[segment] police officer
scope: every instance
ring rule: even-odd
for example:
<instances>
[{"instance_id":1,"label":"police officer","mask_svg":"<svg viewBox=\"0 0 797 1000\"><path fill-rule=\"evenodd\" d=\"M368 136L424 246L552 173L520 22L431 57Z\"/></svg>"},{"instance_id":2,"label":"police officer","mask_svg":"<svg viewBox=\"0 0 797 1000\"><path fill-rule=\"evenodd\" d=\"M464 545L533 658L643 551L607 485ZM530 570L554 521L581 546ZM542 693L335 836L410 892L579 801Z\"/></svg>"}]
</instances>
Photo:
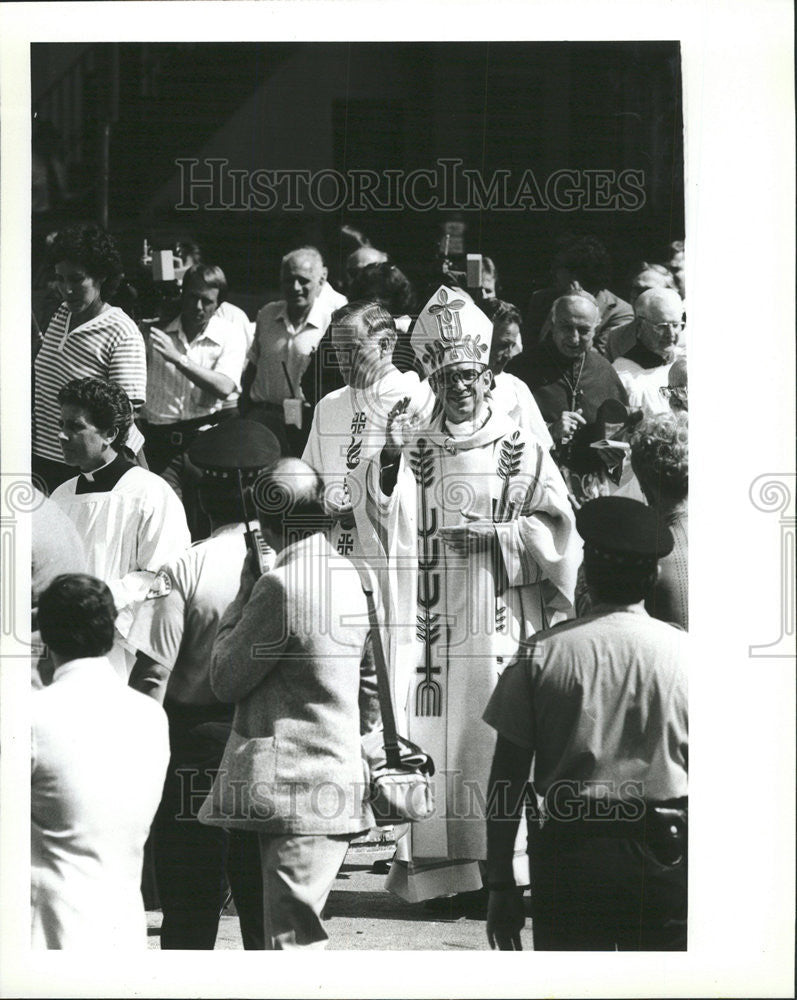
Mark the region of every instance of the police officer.
<instances>
[{"instance_id":1,"label":"police officer","mask_svg":"<svg viewBox=\"0 0 797 1000\"><path fill-rule=\"evenodd\" d=\"M535 950L685 950L686 944L687 888L687 684L685 666L686 632L648 616L643 603L656 579L659 560L673 549L672 535L651 508L630 499L606 496L587 503L577 514L577 528L584 541L584 571L594 606L587 616L534 635L530 648L503 673L483 717L498 733L488 796L488 939L492 947L520 951L520 932L524 925L522 891L512 880L513 843L522 804L531 810L529 844L532 883L531 896ZM534 756L533 790L527 785Z\"/></svg>"},{"instance_id":2,"label":"police officer","mask_svg":"<svg viewBox=\"0 0 797 1000\"><path fill-rule=\"evenodd\" d=\"M245 949L263 949L262 893L257 835L199 825L196 815L218 768L231 727L233 706L217 702L209 683L211 652L220 617L237 594L249 539L253 545L254 536L246 530L258 526L253 506L245 512L246 491L259 473L281 455L275 435L260 423L234 418L198 436L189 449L190 461L203 471L198 491L201 506L211 520L212 534L159 571L130 631L129 642L140 652L128 683L162 702L169 718L171 757L162 800L153 825L154 864L163 913L160 947L164 949L213 949L228 879L240 920Z\"/></svg>"}]
</instances>

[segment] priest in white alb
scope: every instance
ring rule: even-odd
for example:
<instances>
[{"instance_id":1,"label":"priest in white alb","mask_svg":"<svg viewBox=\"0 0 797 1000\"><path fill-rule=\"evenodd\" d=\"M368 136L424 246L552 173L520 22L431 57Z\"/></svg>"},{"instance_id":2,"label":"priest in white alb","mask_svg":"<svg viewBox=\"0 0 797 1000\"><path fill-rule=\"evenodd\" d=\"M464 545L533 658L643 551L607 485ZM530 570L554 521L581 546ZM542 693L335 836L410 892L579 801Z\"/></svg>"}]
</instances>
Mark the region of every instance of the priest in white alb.
<instances>
[{"instance_id":1,"label":"priest in white alb","mask_svg":"<svg viewBox=\"0 0 797 1000\"><path fill-rule=\"evenodd\" d=\"M388 879L388 888L413 901L477 890L482 886L480 863L486 858L485 797L495 737L481 717L501 672L534 633L572 615L573 590L581 552L565 485L546 448L491 402L489 359L493 325L462 290L440 287L423 309L412 333L412 346L427 375L437 403L431 420L418 415L408 397L396 404L388 415L385 447L355 474L363 500L354 505L360 535L369 531L383 540L388 571L383 575L392 675L397 717L404 722L406 736L434 758L436 816L414 825L402 840ZM520 863L517 876L520 885L527 877Z\"/></svg>"},{"instance_id":2,"label":"priest in white alb","mask_svg":"<svg viewBox=\"0 0 797 1000\"><path fill-rule=\"evenodd\" d=\"M354 519L351 474L380 451L384 444L388 416L393 406L405 397L413 398L417 410L430 414L434 400L427 382L422 384L415 372L400 372L391 361L397 335L394 320L386 310L374 302L354 302L344 306L333 314L330 326L331 338L346 385L325 395L316 406L302 460L318 472L324 484L326 508L335 518L331 541L339 553L358 563L365 556Z\"/></svg>"}]
</instances>

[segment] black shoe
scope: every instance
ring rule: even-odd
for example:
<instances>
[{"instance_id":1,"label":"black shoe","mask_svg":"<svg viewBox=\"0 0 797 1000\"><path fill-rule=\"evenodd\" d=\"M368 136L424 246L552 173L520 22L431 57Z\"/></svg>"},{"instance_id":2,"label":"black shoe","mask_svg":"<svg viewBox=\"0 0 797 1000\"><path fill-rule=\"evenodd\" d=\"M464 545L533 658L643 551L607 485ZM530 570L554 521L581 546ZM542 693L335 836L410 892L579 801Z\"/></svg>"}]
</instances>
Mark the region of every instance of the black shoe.
<instances>
[{"instance_id":1,"label":"black shoe","mask_svg":"<svg viewBox=\"0 0 797 1000\"><path fill-rule=\"evenodd\" d=\"M486 887L478 890L460 893L451 896L434 898L424 902L424 908L434 913L453 919L465 916L467 917L482 918L486 917L489 893Z\"/></svg>"}]
</instances>

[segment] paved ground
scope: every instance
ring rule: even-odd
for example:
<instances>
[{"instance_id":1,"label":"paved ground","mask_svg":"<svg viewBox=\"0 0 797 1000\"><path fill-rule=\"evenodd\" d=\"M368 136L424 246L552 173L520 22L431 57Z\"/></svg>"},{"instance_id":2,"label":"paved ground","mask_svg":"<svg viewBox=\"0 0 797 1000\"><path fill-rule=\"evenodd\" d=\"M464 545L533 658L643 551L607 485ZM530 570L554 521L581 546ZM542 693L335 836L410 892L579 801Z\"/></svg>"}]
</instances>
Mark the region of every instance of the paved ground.
<instances>
[{"instance_id":1,"label":"paved ground","mask_svg":"<svg viewBox=\"0 0 797 1000\"><path fill-rule=\"evenodd\" d=\"M372 867L375 861L391 859L394 849L393 845L364 844L351 847L328 901L325 912L325 925L330 938L329 950L488 950L484 918L470 916L448 919L429 912L422 904L408 904L384 890L385 875L374 873ZM221 919L216 949L242 950L237 916L225 916ZM159 948L160 911L148 912L150 948ZM523 933L523 947L532 949L530 923L527 919L527 928Z\"/></svg>"}]
</instances>

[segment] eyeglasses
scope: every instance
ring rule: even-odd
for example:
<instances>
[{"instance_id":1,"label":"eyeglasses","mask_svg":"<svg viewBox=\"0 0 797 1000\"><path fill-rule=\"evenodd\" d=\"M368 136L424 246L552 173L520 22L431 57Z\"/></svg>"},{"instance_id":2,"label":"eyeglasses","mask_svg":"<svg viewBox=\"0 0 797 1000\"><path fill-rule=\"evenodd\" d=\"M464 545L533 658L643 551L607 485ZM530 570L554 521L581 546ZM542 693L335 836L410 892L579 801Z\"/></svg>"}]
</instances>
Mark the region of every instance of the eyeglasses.
<instances>
[{"instance_id":1,"label":"eyeglasses","mask_svg":"<svg viewBox=\"0 0 797 1000\"><path fill-rule=\"evenodd\" d=\"M688 390L686 386L661 386L658 391L662 397L667 398L673 397L681 403L686 404L688 400Z\"/></svg>"},{"instance_id":2,"label":"eyeglasses","mask_svg":"<svg viewBox=\"0 0 797 1000\"><path fill-rule=\"evenodd\" d=\"M458 370L436 373L433 379L440 384L448 385L460 383L466 386L472 385L483 372L475 369Z\"/></svg>"},{"instance_id":3,"label":"eyeglasses","mask_svg":"<svg viewBox=\"0 0 797 1000\"><path fill-rule=\"evenodd\" d=\"M657 323L657 324L650 323L653 329L658 333L662 334L671 331L677 332L683 329L684 325L684 321L680 320L678 321Z\"/></svg>"}]
</instances>

